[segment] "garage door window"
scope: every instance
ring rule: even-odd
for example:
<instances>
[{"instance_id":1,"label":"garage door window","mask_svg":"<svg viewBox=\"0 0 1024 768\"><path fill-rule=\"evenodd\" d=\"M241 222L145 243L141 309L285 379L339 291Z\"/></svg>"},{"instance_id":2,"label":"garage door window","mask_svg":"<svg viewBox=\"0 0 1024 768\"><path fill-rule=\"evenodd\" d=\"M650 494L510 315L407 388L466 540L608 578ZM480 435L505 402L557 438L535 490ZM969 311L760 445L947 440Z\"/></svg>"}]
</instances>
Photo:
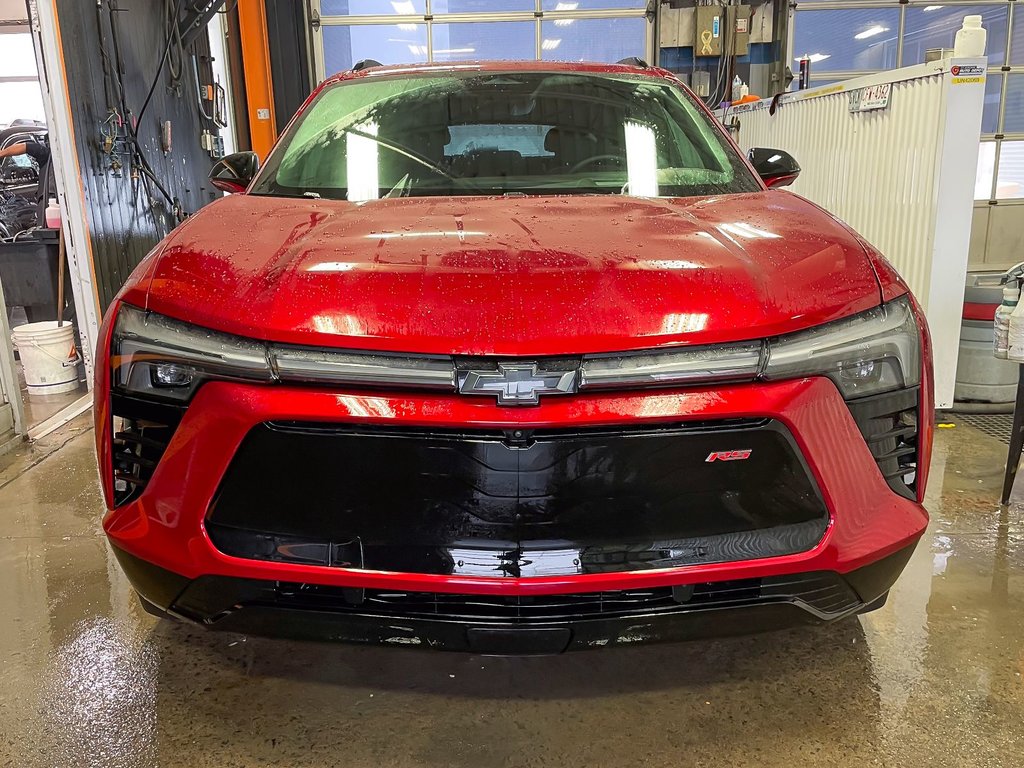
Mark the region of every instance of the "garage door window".
<instances>
[{"instance_id":1,"label":"garage door window","mask_svg":"<svg viewBox=\"0 0 1024 768\"><path fill-rule=\"evenodd\" d=\"M652 19L647 16L648 0L312 0L311 12L314 29L315 62L319 79L350 68L361 59L372 59L385 64L479 60L555 60L613 62L629 57L653 58Z\"/></svg>"}]
</instances>

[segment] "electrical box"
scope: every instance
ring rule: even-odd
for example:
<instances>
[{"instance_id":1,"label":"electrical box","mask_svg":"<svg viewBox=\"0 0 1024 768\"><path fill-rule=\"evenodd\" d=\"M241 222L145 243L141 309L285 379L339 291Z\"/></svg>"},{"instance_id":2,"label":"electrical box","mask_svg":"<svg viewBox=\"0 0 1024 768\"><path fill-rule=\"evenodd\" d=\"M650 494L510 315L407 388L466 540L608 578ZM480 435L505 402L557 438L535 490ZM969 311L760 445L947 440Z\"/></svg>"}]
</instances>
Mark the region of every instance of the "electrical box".
<instances>
[{"instance_id":1,"label":"electrical box","mask_svg":"<svg viewBox=\"0 0 1024 768\"><path fill-rule=\"evenodd\" d=\"M732 31L731 38L733 42L732 51L734 55L740 56L748 54L751 29L751 7L747 5L734 5L726 8L728 22Z\"/></svg>"},{"instance_id":2,"label":"electrical box","mask_svg":"<svg viewBox=\"0 0 1024 768\"><path fill-rule=\"evenodd\" d=\"M696 10L694 53L694 57L714 57L721 56L722 52L723 34L725 30L723 17L724 9L717 5L697 5Z\"/></svg>"},{"instance_id":3,"label":"electrical box","mask_svg":"<svg viewBox=\"0 0 1024 768\"><path fill-rule=\"evenodd\" d=\"M666 6L662 6L660 10L659 25L659 45L661 48L674 47L679 47L688 44L683 42L680 37L680 21L683 14L683 9Z\"/></svg>"}]
</instances>

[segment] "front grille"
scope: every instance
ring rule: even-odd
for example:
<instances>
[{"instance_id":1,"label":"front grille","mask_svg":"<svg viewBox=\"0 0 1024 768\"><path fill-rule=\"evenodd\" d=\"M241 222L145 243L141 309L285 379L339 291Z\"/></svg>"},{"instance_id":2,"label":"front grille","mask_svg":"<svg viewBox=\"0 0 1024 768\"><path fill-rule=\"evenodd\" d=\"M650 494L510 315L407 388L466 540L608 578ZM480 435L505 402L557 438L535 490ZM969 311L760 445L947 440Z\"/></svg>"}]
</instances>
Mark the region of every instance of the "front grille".
<instances>
[{"instance_id":1,"label":"front grille","mask_svg":"<svg viewBox=\"0 0 1024 768\"><path fill-rule=\"evenodd\" d=\"M681 587L670 587L539 596L502 596L354 589L279 582L272 596L268 593L257 601L295 609L349 612L392 618L416 618L458 622L490 622L515 625L552 623L591 618L624 618L781 602L800 602L825 619L855 610L861 603L846 581L833 572L814 572L787 576L714 582Z\"/></svg>"},{"instance_id":2,"label":"front grille","mask_svg":"<svg viewBox=\"0 0 1024 768\"><path fill-rule=\"evenodd\" d=\"M211 505L205 527L216 548L235 557L399 572L508 577L529 577L653 569L789 555L814 548L827 528L828 512L791 435L781 423L765 419L576 429L445 430L270 422L253 428L242 442ZM710 461L712 455L742 453L744 460Z\"/></svg>"},{"instance_id":3,"label":"front grille","mask_svg":"<svg viewBox=\"0 0 1024 768\"><path fill-rule=\"evenodd\" d=\"M863 398L849 402L849 408L862 434L886 481L893 490L910 499L917 499L917 485L919 394L918 387Z\"/></svg>"},{"instance_id":4,"label":"front grille","mask_svg":"<svg viewBox=\"0 0 1024 768\"><path fill-rule=\"evenodd\" d=\"M111 410L113 418L112 462L115 504L121 505L137 497L146 486L165 451L183 415L184 407L156 403L116 393L111 394Z\"/></svg>"}]
</instances>

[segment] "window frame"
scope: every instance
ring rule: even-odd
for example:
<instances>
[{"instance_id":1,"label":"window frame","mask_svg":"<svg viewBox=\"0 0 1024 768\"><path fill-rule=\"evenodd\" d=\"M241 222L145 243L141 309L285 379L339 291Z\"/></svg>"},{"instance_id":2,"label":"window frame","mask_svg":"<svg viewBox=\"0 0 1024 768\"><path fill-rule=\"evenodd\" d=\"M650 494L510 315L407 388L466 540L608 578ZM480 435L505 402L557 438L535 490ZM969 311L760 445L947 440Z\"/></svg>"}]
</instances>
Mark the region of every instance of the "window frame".
<instances>
[{"instance_id":1,"label":"window frame","mask_svg":"<svg viewBox=\"0 0 1024 768\"><path fill-rule=\"evenodd\" d=\"M325 71L323 28L329 26L348 26L414 24L426 26L427 63L450 63L435 60L433 52L433 24L448 24L492 22L532 21L535 25L534 40L534 60L543 62L543 22L563 20L645 18L647 22L644 38L643 57L648 61L652 60L655 42L653 18L648 12L647 4L640 7L632 7L574 10L544 10L542 0L534 0L534 10L432 14L432 0L426 0L426 13L406 15L392 13L376 15L322 15L320 0L310 0L309 16L313 32L311 36L315 79L319 83L334 73Z\"/></svg>"}]
</instances>

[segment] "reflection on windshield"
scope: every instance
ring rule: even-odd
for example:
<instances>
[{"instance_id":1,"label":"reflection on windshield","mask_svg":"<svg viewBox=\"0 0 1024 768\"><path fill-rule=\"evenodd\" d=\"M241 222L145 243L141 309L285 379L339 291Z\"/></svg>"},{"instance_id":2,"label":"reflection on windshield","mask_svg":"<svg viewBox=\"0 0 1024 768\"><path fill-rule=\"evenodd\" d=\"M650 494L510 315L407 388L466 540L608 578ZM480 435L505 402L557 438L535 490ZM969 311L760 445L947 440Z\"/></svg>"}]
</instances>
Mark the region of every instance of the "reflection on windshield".
<instances>
[{"instance_id":1,"label":"reflection on windshield","mask_svg":"<svg viewBox=\"0 0 1024 768\"><path fill-rule=\"evenodd\" d=\"M382 198L436 195L565 194L622 194L643 197L721 194L756 190L760 188L731 146L682 89L660 78L559 72L438 74L432 73L362 79L328 86L288 131L252 187L253 194L327 197L361 203Z\"/></svg>"}]
</instances>

